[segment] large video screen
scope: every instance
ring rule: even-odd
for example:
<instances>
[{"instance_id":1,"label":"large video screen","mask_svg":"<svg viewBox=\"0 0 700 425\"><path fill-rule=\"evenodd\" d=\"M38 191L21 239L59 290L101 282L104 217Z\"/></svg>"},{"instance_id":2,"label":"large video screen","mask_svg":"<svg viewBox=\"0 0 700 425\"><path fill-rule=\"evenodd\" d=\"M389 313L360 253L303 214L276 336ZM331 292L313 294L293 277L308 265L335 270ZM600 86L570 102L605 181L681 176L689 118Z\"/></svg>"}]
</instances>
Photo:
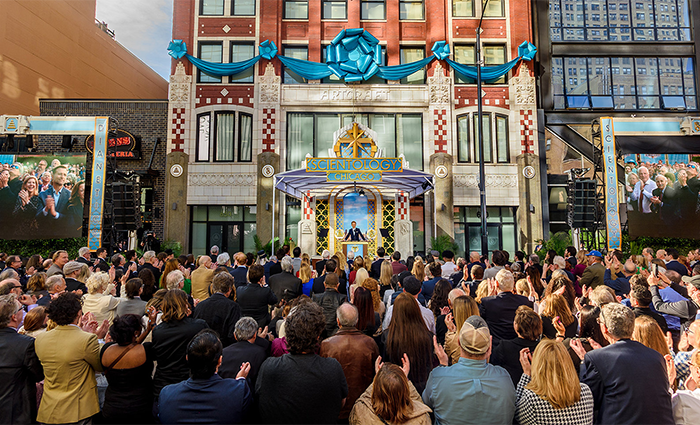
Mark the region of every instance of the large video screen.
<instances>
[{"instance_id":1,"label":"large video screen","mask_svg":"<svg viewBox=\"0 0 700 425\"><path fill-rule=\"evenodd\" d=\"M699 166L696 156L685 154L625 155L625 193L627 205L628 226L631 240L640 236L659 237L700 238L700 226L696 225L700 217L700 204L698 195L700 191Z\"/></svg>"},{"instance_id":2,"label":"large video screen","mask_svg":"<svg viewBox=\"0 0 700 425\"><path fill-rule=\"evenodd\" d=\"M84 201L85 197L86 154L56 156L44 154L0 155L0 224L0 239L44 239L82 237Z\"/></svg>"}]
</instances>

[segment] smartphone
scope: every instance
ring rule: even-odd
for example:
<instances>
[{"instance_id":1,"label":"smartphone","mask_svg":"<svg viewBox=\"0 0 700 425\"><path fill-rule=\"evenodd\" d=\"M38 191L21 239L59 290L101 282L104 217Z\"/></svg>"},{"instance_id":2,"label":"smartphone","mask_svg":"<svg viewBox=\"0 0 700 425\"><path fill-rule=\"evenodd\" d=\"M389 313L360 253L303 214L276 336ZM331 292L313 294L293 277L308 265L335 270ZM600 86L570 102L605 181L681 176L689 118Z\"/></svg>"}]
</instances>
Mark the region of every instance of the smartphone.
<instances>
[{"instance_id":1,"label":"smartphone","mask_svg":"<svg viewBox=\"0 0 700 425\"><path fill-rule=\"evenodd\" d=\"M655 277L658 277L658 268L657 264L653 264L653 262L650 266L650 270L651 274Z\"/></svg>"}]
</instances>

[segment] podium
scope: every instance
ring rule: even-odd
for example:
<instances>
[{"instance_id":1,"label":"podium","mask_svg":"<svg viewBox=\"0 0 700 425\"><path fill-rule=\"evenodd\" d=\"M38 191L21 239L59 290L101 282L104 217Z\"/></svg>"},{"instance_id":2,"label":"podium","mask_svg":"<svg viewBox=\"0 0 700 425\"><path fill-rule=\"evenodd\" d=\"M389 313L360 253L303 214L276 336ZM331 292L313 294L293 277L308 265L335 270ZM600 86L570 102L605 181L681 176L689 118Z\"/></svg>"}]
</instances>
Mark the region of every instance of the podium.
<instances>
[{"instance_id":1,"label":"podium","mask_svg":"<svg viewBox=\"0 0 700 425\"><path fill-rule=\"evenodd\" d=\"M343 241L342 244L343 248L343 252L347 259L349 251L354 253L354 258L361 256L366 259L368 247L368 241Z\"/></svg>"}]
</instances>

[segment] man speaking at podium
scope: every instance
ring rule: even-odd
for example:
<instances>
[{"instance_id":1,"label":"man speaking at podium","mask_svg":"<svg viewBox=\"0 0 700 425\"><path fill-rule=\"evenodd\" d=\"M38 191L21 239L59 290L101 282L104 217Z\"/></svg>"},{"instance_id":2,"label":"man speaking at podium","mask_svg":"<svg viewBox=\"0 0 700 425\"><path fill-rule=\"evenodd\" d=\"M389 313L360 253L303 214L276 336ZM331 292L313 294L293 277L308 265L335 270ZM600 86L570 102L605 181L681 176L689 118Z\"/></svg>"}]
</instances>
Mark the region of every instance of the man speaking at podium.
<instances>
[{"instance_id":1,"label":"man speaking at podium","mask_svg":"<svg viewBox=\"0 0 700 425\"><path fill-rule=\"evenodd\" d=\"M344 241L367 241L367 239L364 234L360 231L360 229L356 227L356 221L352 221L351 224L352 227L347 231L345 236Z\"/></svg>"}]
</instances>

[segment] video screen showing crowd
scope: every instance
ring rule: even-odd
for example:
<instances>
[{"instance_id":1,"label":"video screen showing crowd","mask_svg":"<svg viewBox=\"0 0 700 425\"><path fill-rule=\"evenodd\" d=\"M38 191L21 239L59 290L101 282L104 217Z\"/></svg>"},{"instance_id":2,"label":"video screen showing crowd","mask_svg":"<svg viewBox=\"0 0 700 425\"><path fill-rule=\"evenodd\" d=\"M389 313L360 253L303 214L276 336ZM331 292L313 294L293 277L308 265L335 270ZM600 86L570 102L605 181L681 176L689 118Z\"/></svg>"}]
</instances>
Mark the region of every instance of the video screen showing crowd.
<instances>
[{"instance_id":1,"label":"video screen showing crowd","mask_svg":"<svg viewBox=\"0 0 700 425\"><path fill-rule=\"evenodd\" d=\"M82 233L85 189L86 155L64 156L26 155L0 155L0 224L0 239L44 239L81 237Z\"/></svg>"},{"instance_id":2,"label":"video screen showing crowd","mask_svg":"<svg viewBox=\"0 0 700 425\"><path fill-rule=\"evenodd\" d=\"M629 162L625 164L625 172L627 212L630 236L700 238L700 227L695 224L700 215L700 179L698 175L700 166L697 162L690 161L688 156L688 162L669 162L666 155L662 155L658 162Z\"/></svg>"}]
</instances>

